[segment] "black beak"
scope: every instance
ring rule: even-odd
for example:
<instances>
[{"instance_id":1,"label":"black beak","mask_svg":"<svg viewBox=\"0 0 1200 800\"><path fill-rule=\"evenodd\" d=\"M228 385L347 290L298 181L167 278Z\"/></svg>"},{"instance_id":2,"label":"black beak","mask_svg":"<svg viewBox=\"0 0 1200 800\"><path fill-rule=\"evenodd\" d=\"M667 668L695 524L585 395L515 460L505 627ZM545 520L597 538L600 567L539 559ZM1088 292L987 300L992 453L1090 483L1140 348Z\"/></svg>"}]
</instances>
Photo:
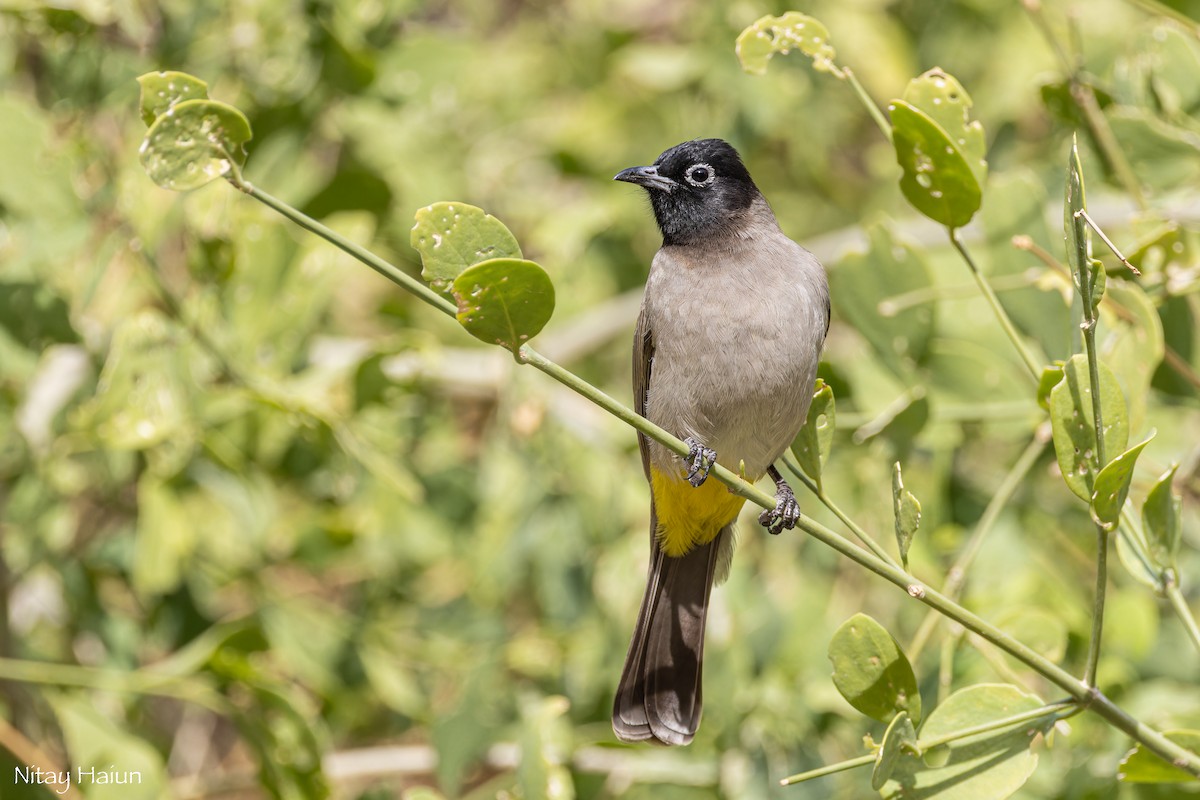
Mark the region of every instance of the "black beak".
<instances>
[{"instance_id":1,"label":"black beak","mask_svg":"<svg viewBox=\"0 0 1200 800\"><path fill-rule=\"evenodd\" d=\"M626 169L614 176L614 180L632 183L650 190L654 189L670 191L676 187L676 183L671 179L659 174L657 166L639 166Z\"/></svg>"}]
</instances>

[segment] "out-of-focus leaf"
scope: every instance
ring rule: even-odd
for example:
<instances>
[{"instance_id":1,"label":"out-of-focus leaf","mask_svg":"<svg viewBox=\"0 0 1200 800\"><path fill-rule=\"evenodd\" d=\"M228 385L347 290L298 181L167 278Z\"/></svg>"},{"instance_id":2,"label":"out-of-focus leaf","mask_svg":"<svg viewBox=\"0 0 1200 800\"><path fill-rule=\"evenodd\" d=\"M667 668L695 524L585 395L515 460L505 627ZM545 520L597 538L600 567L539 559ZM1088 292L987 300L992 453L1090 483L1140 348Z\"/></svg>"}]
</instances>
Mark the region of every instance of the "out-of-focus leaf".
<instances>
[{"instance_id":1,"label":"out-of-focus leaf","mask_svg":"<svg viewBox=\"0 0 1200 800\"><path fill-rule=\"evenodd\" d=\"M138 484L138 509L136 547L132 578L134 588L143 599L172 592L179 586L185 568L195 548L195 527L183 504L178 499L173 488L153 473L146 472Z\"/></svg>"},{"instance_id":2,"label":"out-of-focus leaf","mask_svg":"<svg viewBox=\"0 0 1200 800\"><path fill-rule=\"evenodd\" d=\"M174 71L158 71L144 74L137 78L141 90L140 97L140 104L142 119L149 128L157 118L178 103L189 100L208 99L208 86L206 82L186 73Z\"/></svg>"},{"instance_id":3,"label":"out-of-focus leaf","mask_svg":"<svg viewBox=\"0 0 1200 800\"><path fill-rule=\"evenodd\" d=\"M1186 771L1167 762L1157 755L1145 750L1139 743L1128 752L1120 763L1117 775L1119 781L1129 783L1194 783L1197 779ZM1167 732L1165 736L1174 743L1194 753L1200 753L1200 730L1176 730Z\"/></svg>"},{"instance_id":4,"label":"out-of-focus leaf","mask_svg":"<svg viewBox=\"0 0 1200 800\"><path fill-rule=\"evenodd\" d=\"M248 120L237 108L216 101L196 99L180 102L167 109L150 127L140 150L142 164L151 179L161 187L175 191L191 191L215 179L228 175L245 161L245 145L252 137Z\"/></svg>"},{"instance_id":5,"label":"out-of-focus leaf","mask_svg":"<svg viewBox=\"0 0 1200 800\"><path fill-rule=\"evenodd\" d=\"M453 293L458 306L457 319L470 334L486 343L499 345L514 352L543 328L553 313L555 298L554 286L543 268L535 262L508 258L499 258L481 262L466 269L453 281Z\"/></svg>"},{"instance_id":6,"label":"out-of-focus leaf","mask_svg":"<svg viewBox=\"0 0 1200 800\"><path fill-rule=\"evenodd\" d=\"M89 800L157 800L170 794L166 767L161 756L151 745L126 731L125 721L114 720L99 711L91 700L68 694L52 694L47 696L62 731L69 755L71 786L85 793ZM50 789L66 788L64 783Z\"/></svg>"},{"instance_id":7,"label":"out-of-focus leaf","mask_svg":"<svg viewBox=\"0 0 1200 800\"><path fill-rule=\"evenodd\" d=\"M1154 304L1140 286L1132 282L1114 279L1107 282L1106 293L1110 302L1100 306L1103 337L1098 345L1102 358L1113 370L1127 392L1130 427L1135 430L1141 428L1146 417L1152 379L1165 354L1165 345L1162 321Z\"/></svg>"},{"instance_id":8,"label":"out-of-focus leaf","mask_svg":"<svg viewBox=\"0 0 1200 800\"><path fill-rule=\"evenodd\" d=\"M920 525L921 517L921 505L915 496L904 487L900 463L896 462L893 468L892 484L894 519L895 535L902 562L907 569L907 555L913 539Z\"/></svg>"},{"instance_id":9,"label":"out-of-focus leaf","mask_svg":"<svg viewBox=\"0 0 1200 800\"><path fill-rule=\"evenodd\" d=\"M514 236L501 221L477 207L459 202L439 202L418 210L410 235L411 246L419 252L423 263L422 277L436 289L447 292L454 280L467 268L485 260L502 258L521 259L522 253Z\"/></svg>"},{"instance_id":10,"label":"out-of-focus leaf","mask_svg":"<svg viewBox=\"0 0 1200 800\"><path fill-rule=\"evenodd\" d=\"M893 719L886 730L872 772L871 783L872 789L879 791L891 777L902 754L902 747L906 744L916 744L915 730L907 712L901 711Z\"/></svg>"},{"instance_id":11,"label":"out-of-focus leaf","mask_svg":"<svg viewBox=\"0 0 1200 800\"><path fill-rule=\"evenodd\" d=\"M793 11L780 16L764 16L742 31L736 41L735 50L742 67L745 71L755 74L765 74L768 62L776 53L785 54L796 48L814 60L814 68L820 71L831 71L836 53L829 41L829 32L822 23L812 17Z\"/></svg>"},{"instance_id":12,"label":"out-of-focus leaf","mask_svg":"<svg viewBox=\"0 0 1200 800\"><path fill-rule=\"evenodd\" d=\"M1109 109L1106 115L1113 133L1137 177L1146 184L1159 190L1194 185L1200 176L1200 132L1177 127L1154 116L1144 108L1120 106Z\"/></svg>"},{"instance_id":13,"label":"out-of-focus leaf","mask_svg":"<svg viewBox=\"0 0 1200 800\"><path fill-rule=\"evenodd\" d=\"M900 184L903 194L916 209L929 218L952 229L965 226L979 209L982 201L982 188L970 165L946 132L926 114L902 100L894 100L889 105L893 134L893 143L898 163L903 171Z\"/></svg>"},{"instance_id":14,"label":"out-of-focus leaf","mask_svg":"<svg viewBox=\"0 0 1200 800\"><path fill-rule=\"evenodd\" d=\"M569 703L565 697L555 696L546 698L528 698L522 705L523 730L521 738L521 759L517 770L518 782L524 797L548 800L571 800L575 797L574 784L569 772L561 762L561 754L568 751L570 740L568 729L562 718L569 708Z\"/></svg>"},{"instance_id":15,"label":"out-of-focus leaf","mask_svg":"<svg viewBox=\"0 0 1200 800\"><path fill-rule=\"evenodd\" d=\"M1127 497L1137 459L1143 449L1156 434L1152 431L1146 439L1112 459L1103 467L1095 478L1093 497L1091 501L1091 512L1094 520L1109 530L1114 529L1119 521L1121 509Z\"/></svg>"},{"instance_id":16,"label":"out-of-focus leaf","mask_svg":"<svg viewBox=\"0 0 1200 800\"><path fill-rule=\"evenodd\" d=\"M1125 529L1119 528L1116 540L1116 549L1119 560L1131 576L1141 584L1154 591L1161 594L1164 590L1163 579L1161 572L1152 561L1149 555L1141 551L1140 547L1127 540Z\"/></svg>"},{"instance_id":17,"label":"out-of-focus leaf","mask_svg":"<svg viewBox=\"0 0 1200 800\"><path fill-rule=\"evenodd\" d=\"M1087 357L1080 354L1072 357L1064 366L1064 378L1050 393L1050 409L1053 439L1060 470L1069 488L1078 496L1091 504L1097 467L1097 446ZM1098 363L1101 410L1105 431L1106 453L1119 453L1125 450L1128 440L1128 422L1124 398L1116 378L1104 363Z\"/></svg>"},{"instance_id":18,"label":"out-of-focus leaf","mask_svg":"<svg viewBox=\"0 0 1200 800\"><path fill-rule=\"evenodd\" d=\"M881 795L887 800L1001 800L1010 796L1024 784L1036 767L1038 757L1029 750L1035 733L1044 729L1047 723L1034 721L954 741L949 746L949 757L941 767L930 767L919 759L900 759L889 782L882 788ZM981 684L957 691L931 712L920 732L921 739L932 739L1038 708L1043 704L1040 699L1013 686L1000 684Z\"/></svg>"},{"instance_id":19,"label":"out-of-focus leaf","mask_svg":"<svg viewBox=\"0 0 1200 800\"><path fill-rule=\"evenodd\" d=\"M930 302L911 304L896 302L912 292L927 289L932 281L929 268L921 254L896 238L886 226L877 224L868 228L869 248L867 252L847 255L830 273L831 297L839 315L864 337L890 370L903 380L909 380L918 366L924 363L935 326L935 306Z\"/></svg>"},{"instance_id":20,"label":"out-of-focus leaf","mask_svg":"<svg viewBox=\"0 0 1200 800\"><path fill-rule=\"evenodd\" d=\"M1182 507L1180 497L1173 492L1172 485L1178 465L1174 465L1159 478L1147 496L1141 512L1150 556L1160 567L1175 567L1181 539L1182 521Z\"/></svg>"},{"instance_id":21,"label":"out-of-focus leaf","mask_svg":"<svg viewBox=\"0 0 1200 800\"><path fill-rule=\"evenodd\" d=\"M822 483L822 469L828 458L835 429L835 402L832 388L821 379L817 379L805 424L791 445L791 449L804 473L816 483L820 489Z\"/></svg>"},{"instance_id":22,"label":"out-of-focus leaf","mask_svg":"<svg viewBox=\"0 0 1200 800\"><path fill-rule=\"evenodd\" d=\"M1040 378L1037 393L1038 405L1049 412L1050 406L1050 395L1052 391L1063 379L1063 362L1057 362L1045 367Z\"/></svg>"},{"instance_id":23,"label":"out-of-focus leaf","mask_svg":"<svg viewBox=\"0 0 1200 800\"><path fill-rule=\"evenodd\" d=\"M870 616L860 613L847 620L834 635L829 646L828 654L833 666L833 682L840 694L856 709L868 716L881 721L889 721L900 711L906 711L911 718L920 720L921 700L912 667L891 634Z\"/></svg>"},{"instance_id":24,"label":"out-of-focus leaf","mask_svg":"<svg viewBox=\"0 0 1200 800\"><path fill-rule=\"evenodd\" d=\"M29 349L39 351L54 343L73 343L79 341L79 336L72 327L67 303L48 286L27 282L0 282L0 327Z\"/></svg>"},{"instance_id":25,"label":"out-of-focus leaf","mask_svg":"<svg viewBox=\"0 0 1200 800\"><path fill-rule=\"evenodd\" d=\"M935 67L910 81L902 97L903 101L922 112L941 128L953 143L966 162L981 189L987 177L986 142L983 127L979 121L970 119L971 98L955 77Z\"/></svg>"}]
</instances>

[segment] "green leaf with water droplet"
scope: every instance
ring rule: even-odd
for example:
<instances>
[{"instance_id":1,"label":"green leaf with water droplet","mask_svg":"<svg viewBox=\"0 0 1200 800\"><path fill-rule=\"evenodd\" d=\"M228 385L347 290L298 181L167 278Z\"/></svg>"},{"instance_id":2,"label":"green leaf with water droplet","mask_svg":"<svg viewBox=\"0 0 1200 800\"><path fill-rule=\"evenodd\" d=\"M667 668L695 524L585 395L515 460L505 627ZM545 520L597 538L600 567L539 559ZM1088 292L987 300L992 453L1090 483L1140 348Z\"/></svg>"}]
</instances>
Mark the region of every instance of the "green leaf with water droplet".
<instances>
[{"instance_id":1,"label":"green leaf with water droplet","mask_svg":"<svg viewBox=\"0 0 1200 800\"><path fill-rule=\"evenodd\" d=\"M847 620L835 633L829 645L828 656L833 665L833 681L840 694L855 708L866 715L880 721L890 721L899 711L906 711L913 719L920 720L921 699L911 665L890 633L876 621L861 612Z\"/></svg>"},{"instance_id":2,"label":"green leaf with water droplet","mask_svg":"<svg viewBox=\"0 0 1200 800\"><path fill-rule=\"evenodd\" d=\"M970 110L973 104L969 94L953 76L936 67L910 81L902 97L905 102L921 111L937 124L953 143L965 160L980 187L985 183L987 172L985 133L981 123L970 119Z\"/></svg>"},{"instance_id":3,"label":"green leaf with water droplet","mask_svg":"<svg viewBox=\"0 0 1200 800\"><path fill-rule=\"evenodd\" d=\"M903 194L916 209L929 218L952 229L966 225L980 208L982 197L981 187L966 159L946 132L925 113L902 100L893 100L889 107L893 131L893 143L898 163L903 171L900 184Z\"/></svg>"},{"instance_id":4,"label":"green leaf with water droplet","mask_svg":"<svg viewBox=\"0 0 1200 800\"><path fill-rule=\"evenodd\" d=\"M523 344L541 331L552 315L555 302L555 289L545 270L535 262L509 258L498 258L480 262L467 268L453 282L452 291L458 306L457 319L469 333L484 342L502 346L514 352Z\"/></svg>"},{"instance_id":5,"label":"green leaf with water droplet","mask_svg":"<svg viewBox=\"0 0 1200 800\"><path fill-rule=\"evenodd\" d=\"M942 800L1001 800L1010 796L1020 788L1036 768L1038 757L1029 749L1037 733L1046 731L1053 717L1048 717L955 740L948 745L948 753L940 748L928 761L920 759L899 759L892 776L880 792L886 800L922 798ZM980 684L955 692L930 713L920 732L921 740L931 740L1039 708L1044 702L1014 686L999 684Z\"/></svg>"},{"instance_id":6,"label":"green leaf with water droplet","mask_svg":"<svg viewBox=\"0 0 1200 800\"><path fill-rule=\"evenodd\" d=\"M1088 364L1085 355L1076 354L1063 367L1063 378L1050 394L1050 414L1054 444L1059 467L1068 486L1076 495L1091 503L1095 477L1100 468L1097 463L1097 448ZM1101 412L1105 428L1106 452L1120 452L1126 448L1128 440L1128 423L1125 400L1113 372L1101 361L1098 366Z\"/></svg>"},{"instance_id":7,"label":"green leaf with water droplet","mask_svg":"<svg viewBox=\"0 0 1200 800\"><path fill-rule=\"evenodd\" d=\"M1095 486L1091 503L1091 513L1094 520L1109 530L1115 529L1119 519L1121 510L1127 497L1137 459L1143 449L1155 436L1153 429L1146 439L1117 456L1101 469L1095 480Z\"/></svg>"},{"instance_id":8,"label":"green leaf with water droplet","mask_svg":"<svg viewBox=\"0 0 1200 800\"><path fill-rule=\"evenodd\" d=\"M410 235L411 246L419 252L423 263L422 277L439 291L449 291L451 284L465 269L483 261L500 258L521 259L522 253L514 236L500 220L475 206L459 202L438 202L417 211Z\"/></svg>"},{"instance_id":9,"label":"green leaf with water droplet","mask_svg":"<svg viewBox=\"0 0 1200 800\"><path fill-rule=\"evenodd\" d=\"M1120 763L1117 775L1118 781L1129 783L1173 783L1196 782L1196 778L1182 769L1164 760L1159 756L1146 750L1139 743L1130 750ZM1164 733L1166 738L1178 745L1195 753L1200 753L1200 730L1177 730Z\"/></svg>"},{"instance_id":10,"label":"green leaf with water droplet","mask_svg":"<svg viewBox=\"0 0 1200 800\"><path fill-rule=\"evenodd\" d=\"M835 403L832 388L821 379L817 379L805 424L791 445L791 449L804 473L816 483L819 489L822 484L822 469L828 458L835 429Z\"/></svg>"},{"instance_id":11,"label":"green leaf with water droplet","mask_svg":"<svg viewBox=\"0 0 1200 800\"><path fill-rule=\"evenodd\" d=\"M885 732L872 772L871 785L874 790L880 790L891 777L906 745L916 746L916 733L912 722L907 712L901 711L892 720Z\"/></svg>"},{"instance_id":12,"label":"green leaf with water droplet","mask_svg":"<svg viewBox=\"0 0 1200 800\"><path fill-rule=\"evenodd\" d=\"M892 483L895 533L899 552L903 565L907 568L907 554L921 521L921 505L915 496L904 487L900 462L895 462L893 469Z\"/></svg>"},{"instance_id":13,"label":"green leaf with water droplet","mask_svg":"<svg viewBox=\"0 0 1200 800\"><path fill-rule=\"evenodd\" d=\"M140 150L141 162L151 179L164 188L176 191L189 191L230 173L245 160L244 144L252 138L250 126L244 115L234 107L216 101L196 99L177 103L160 115L147 132Z\"/></svg>"},{"instance_id":14,"label":"green leaf with water droplet","mask_svg":"<svg viewBox=\"0 0 1200 800\"><path fill-rule=\"evenodd\" d=\"M1181 498L1172 491L1172 485L1178 465L1175 465L1160 477L1147 496L1142 509L1142 517L1150 556L1161 568L1174 567L1180 546L1182 521L1181 516Z\"/></svg>"},{"instance_id":15,"label":"green leaf with water droplet","mask_svg":"<svg viewBox=\"0 0 1200 800\"><path fill-rule=\"evenodd\" d=\"M200 99L208 99L208 87L206 82L187 73L172 71L161 71L147 73L137 78L141 90L140 95L141 116L148 127L152 125L156 119L176 104L189 100Z\"/></svg>"},{"instance_id":16,"label":"green leaf with water droplet","mask_svg":"<svg viewBox=\"0 0 1200 800\"><path fill-rule=\"evenodd\" d=\"M837 54L829 42L829 32L821 22L801 13L793 11L779 16L766 15L743 30L736 41L735 52L744 71L755 74L765 74L768 62L776 53L786 54L795 48L812 58L816 69L820 71L831 71L835 69L833 61Z\"/></svg>"}]
</instances>

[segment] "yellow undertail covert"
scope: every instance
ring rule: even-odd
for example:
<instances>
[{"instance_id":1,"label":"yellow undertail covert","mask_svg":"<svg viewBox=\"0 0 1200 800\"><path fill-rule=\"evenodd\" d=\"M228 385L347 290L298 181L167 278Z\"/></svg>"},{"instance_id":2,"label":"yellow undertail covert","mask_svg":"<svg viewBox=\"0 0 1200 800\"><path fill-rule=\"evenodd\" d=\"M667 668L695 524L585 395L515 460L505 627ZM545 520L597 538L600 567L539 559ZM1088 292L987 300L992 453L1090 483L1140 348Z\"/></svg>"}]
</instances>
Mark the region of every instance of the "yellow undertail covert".
<instances>
[{"instance_id":1,"label":"yellow undertail covert","mask_svg":"<svg viewBox=\"0 0 1200 800\"><path fill-rule=\"evenodd\" d=\"M724 484L714 479L705 481L700 487L694 487L681 475L669 475L651 467L651 486L657 517L657 534L660 545L667 556L680 557L695 547L710 542L724 526L732 522L737 516L746 499L730 492Z\"/></svg>"}]
</instances>

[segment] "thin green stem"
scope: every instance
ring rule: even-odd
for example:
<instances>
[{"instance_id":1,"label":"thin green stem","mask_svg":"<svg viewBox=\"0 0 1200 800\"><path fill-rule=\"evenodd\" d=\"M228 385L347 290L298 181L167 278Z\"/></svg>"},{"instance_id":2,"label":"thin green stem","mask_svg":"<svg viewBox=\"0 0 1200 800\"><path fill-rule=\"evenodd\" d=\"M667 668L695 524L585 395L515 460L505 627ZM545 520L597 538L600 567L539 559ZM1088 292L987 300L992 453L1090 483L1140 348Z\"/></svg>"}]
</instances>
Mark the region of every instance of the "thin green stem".
<instances>
[{"instance_id":1,"label":"thin green stem","mask_svg":"<svg viewBox=\"0 0 1200 800\"><path fill-rule=\"evenodd\" d=\"M1034 384L1040 380L1041 365L1031 354L1005 311L991 286L980 271L959 237L956 229L949 229L949 237L952 244L967 264L980 289L1004 331L1017 351L1026 367Z\"/></svg>"},{"instance_id":2,"label":"thin green stem","mask_svg":"<svg viewBox=\"0 0 1200 800\"><path fill-rule=\"evenodd\" d=\"M976 525L974 530L949 571L942 591L952 598L958 599L969 570L998 518L1044 450L1049 438L1048 431L1040 428L995 491ZM926 616L907 650L910 660L916 661L942 617L931 611Z\"/></svg>"},{"instance_id":3,"label":"thin green stem","mask_svg":"<svg viewBox=\"0 0 1200 800\"><path fill-rule=\"evenodd\" d=\"M205 683L193 679L172 675L157 674L149 670L138 670L130 672L58 663L0 658L0 679L27 683L84 688L96 690L167 697L197 704L221 714L228 714L231 710L226 699Z\"/></svg>"},{"instance_id":4,"label":"thin green stem","mask_svg":"<svg viewBox=\"0 0 1200 800\"><path fill-rule=\"evenodd\" d=\"M890 123L879 107L870 96L849 67L842 67L839 75L849 82L858 97L887 140L892 142L892 128Z\"/></svg>"},{"instance_id":5,"label":"thin green stem","mask_svg":"<svg viewBox=\"0 0 1200 800\"><path fill-rule=\"evenodd\" d=\"M1166 595L1176 615L1183 624L1190 639L1195 647L1200 651L1200 629L1182 592L1181 588L1172 576L1166 586Z\"/></svg>"},{"instance_id":6,"label":"thin green stem","mask_svg":"<svg viewBox=\"0 0 1200 800\"><path fill-rule=\"evenodd\" d=\"M1106 598L1107 578L1107 564L1109 537L1107 529L1103 525L1097 524L1096 588L1094 593L1093 614L1084 679L1089 685L1095 685L1100 654Z\"/></svg>"},{"instance_id":7,"label":"thin green stem","mask_svg":"<svg viewBox=\"0 0 1200 800\"><path fill-rule=\"evenodd\" d=\"M1200 24L1180 11L1158 0L1129 0L1132 5L1139 7L1143 10L1155 15L1169 18L1183 27L1194 37L1200 39Z\"/></svg>"},{"instance_id":8,"label":"thin green stem","mask_svg":"<svg viewBox=\"0 0 1200 800\"><path fill-rule=\"evenodd\" d=\"M878 758L872 754L851 759L787 777L780 780L780 785L787 786L819 778L860 767L872 765Z\"/></svg>"},{"instance_id":9,"label":"thin green stem","mask_svg":"<svg viewBox=\"0 0 1200 800\"><path fill-rule=\"evenodd\" d=\"M1188 751L1132 717L1095 688L1081 681L1028 646L959 605L944 595L924 585L910 574L802 514L796 526L811 537L906 591L909 596L940 612L1030 667L1156 755L1200 778L1200 755ZM595 387L525 345L516 354L519 363L529 364L596 403L610 413L680 455L685 455L689 449L681 440L637 414ZM443 312L453 314L454 306L393 266L357 246L294 209L245 183L240 188L309 230L321 236ZM734 493L767 510L775 507L775 497L757 488L720 464L714 464L708 475L724 484ZM0 661L0 680L5 677Z\"/></svg>"},{"instance_id":10,"label":"thin green stem","mask_svg":"<svg viewBox=\"0 0 1200 800\"><path fill-rule=\"evenodd\" d=\"M785 453L783 459L785 465L792 474L831 512L865 545L877 556L896 567L900 566L883 547L860 526L856 523L811 479L802 471L790 453Z\"/></svg>"}]
</instances>

